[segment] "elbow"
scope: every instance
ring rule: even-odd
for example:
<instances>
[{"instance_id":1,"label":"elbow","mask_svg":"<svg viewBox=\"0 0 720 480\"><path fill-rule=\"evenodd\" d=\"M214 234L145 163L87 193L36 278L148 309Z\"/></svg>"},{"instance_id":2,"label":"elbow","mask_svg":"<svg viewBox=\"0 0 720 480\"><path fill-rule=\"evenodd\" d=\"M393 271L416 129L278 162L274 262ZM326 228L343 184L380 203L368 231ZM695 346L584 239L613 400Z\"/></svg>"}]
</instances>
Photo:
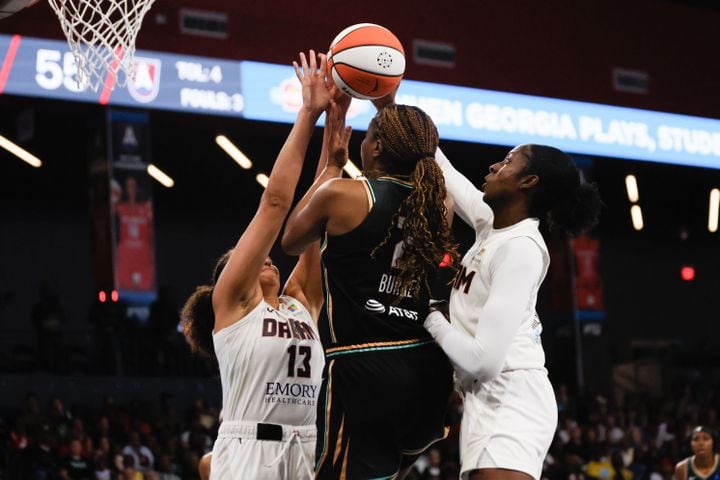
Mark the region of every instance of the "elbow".
<instances>
[{"instance_id":1,"label":"elbow","mask_svg":"<svg viewBox=\"0 0 720 480\"><path fill-rule=\"evenodd\" d=\"M266 189L261 199L261 204L266 208L281 211L287 213L290 209L292 202L292 197L283 192L274 192Z\"/></svg>"},{"instance_id":2,"label":"elbow","mask_svg":"<svg viewBox=\"0 0 720 480\"><path fill-rule=\"evenodd\" d=\"M295 256L301 253L298 248L292 234L292 229L287 225L281 240L281 247L284 253Z\"/></svg>"},{"instance_id":3,"label":"elbow","mask_svg":"<svg viewBox=\"0 0 720 480\"><path fill-rule=\"evenodd\" d=\"M284 253L294 256L302 254L306 247L303 243L300 237L301 233L296 230L295 226L296 222L291 218L286 224L281 240L281 247Z\"/></svg>"}]
</instances>

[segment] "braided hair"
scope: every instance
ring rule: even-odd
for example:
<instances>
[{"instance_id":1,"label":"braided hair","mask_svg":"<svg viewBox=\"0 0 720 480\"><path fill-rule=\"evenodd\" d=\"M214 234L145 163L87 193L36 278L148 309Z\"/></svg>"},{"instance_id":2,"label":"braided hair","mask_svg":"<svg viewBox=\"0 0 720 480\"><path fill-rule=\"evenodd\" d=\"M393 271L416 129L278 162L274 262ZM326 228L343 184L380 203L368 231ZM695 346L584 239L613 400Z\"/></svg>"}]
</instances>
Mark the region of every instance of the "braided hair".
<instances>
[{"instance_id":1,"label":"braided hair","mask_svg":"<svg viewBox=\"0 0 720 480\"><path fill-rule=\"evenodd\" d=\"M388 245L390 241L399 231L403 241L403 251L396 263L399 292L408 294L414 298L419 296L421 285L429 291L428 274L438 268L445 255L449 254L456 265L458 258L457 245L452 238L451 231L446 218L447 210L445 199L447 194L443 174L434 157L439 141L437 130L431 118L419 108L406 105L389 105L378 112L371 122L374 127L376 137L384 148L380 160L388 174L408 175L414 188L394 215L385 238L371 253L373 257L378 250Z\"/></svg>"}]
</instances>

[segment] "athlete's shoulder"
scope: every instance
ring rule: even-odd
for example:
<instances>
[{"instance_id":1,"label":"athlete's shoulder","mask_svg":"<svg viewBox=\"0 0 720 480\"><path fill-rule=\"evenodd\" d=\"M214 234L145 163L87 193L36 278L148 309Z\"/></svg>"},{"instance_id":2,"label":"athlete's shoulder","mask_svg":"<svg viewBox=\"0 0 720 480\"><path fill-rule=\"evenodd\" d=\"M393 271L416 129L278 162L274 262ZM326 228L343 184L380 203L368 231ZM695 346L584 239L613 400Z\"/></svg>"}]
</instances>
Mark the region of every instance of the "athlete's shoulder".
<instances>
[{"instance_id":1,"label":"athlete's shoulder","mask_svg":"<svg viewBox=\"0 0 720 480\"><path fill-rule=\"evenodd\" d=\"M687 457L676 464L675 471L675 480L691 480L688 478L688 471L691 457Z\"/></svg>"},{"instance_id":2,"label":"athlete's shoulder","mask_svg":"<svg viewBox=\"0 0 720 480\"><path fill-rule=\"evenodd\" d=\"M364 211L361 207L367 203L369 195L368 191L363 181L351 179L333 179L322 185L316 192L313 199L318 208L323 209L329 217L336 220L340 218L345 218L350 219L350 224L357 225L355 218L359 211ZM343 224L339 229L344 230L348 226Z\"/></svg>"},{"instance_id":3,"label":"athlete's shoulder","mask_svg":"<svg viewBox=\"0 0 720 480\"><path fill-rule=\"evenodd\" d=\"M325 194L340 195L345 194L352 189L357 188L362 186L362 181L358 179L340 178L335 178L327 181L317 189L317 193L324 192Z\"/></svg>"}]
</instances>

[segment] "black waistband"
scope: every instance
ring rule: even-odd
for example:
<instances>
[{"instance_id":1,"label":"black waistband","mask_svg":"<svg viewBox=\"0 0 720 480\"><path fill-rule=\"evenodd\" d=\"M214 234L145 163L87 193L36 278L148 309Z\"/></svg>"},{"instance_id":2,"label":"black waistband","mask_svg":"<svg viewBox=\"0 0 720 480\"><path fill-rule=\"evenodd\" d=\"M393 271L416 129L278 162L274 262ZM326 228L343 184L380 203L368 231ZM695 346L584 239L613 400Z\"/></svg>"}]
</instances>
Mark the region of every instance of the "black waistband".
<instances>
[{"instance_id":1,"label":"black waistband","mask_svg":"<svg viewBox=\"0 0 720 480\"><path fill-rule=\"evenodd\" d=\"M257 440L265 440L282 441L283 435L283 430L281 425L265 423L257 423L257 429L256 436Z\"/></svg>"}]
</instances>

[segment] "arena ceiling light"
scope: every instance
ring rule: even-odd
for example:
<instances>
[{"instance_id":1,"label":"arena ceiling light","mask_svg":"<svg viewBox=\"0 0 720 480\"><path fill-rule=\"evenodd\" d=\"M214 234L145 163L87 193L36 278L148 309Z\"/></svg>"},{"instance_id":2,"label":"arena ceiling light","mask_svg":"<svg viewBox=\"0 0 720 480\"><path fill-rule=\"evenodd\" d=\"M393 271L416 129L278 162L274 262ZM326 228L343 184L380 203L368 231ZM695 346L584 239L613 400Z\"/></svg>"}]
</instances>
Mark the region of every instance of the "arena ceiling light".
<instances>
[{"instance_id":1,"label":"arena ceiling light","mask_svg":"<svg viewBox=\"0 0 720 480\"><path fill-rule=\"evenodd\" d=\"M221 148L234 160L244 169L250 169L252 166L252 162L243 152L238 149L236 145L231 142L225 135L217 135L215 139L216 143Z\"/></svg>"},{"instance_id":2,"label":"arena ceiling light","mask_svg":"<svg viewBox=\"0 0 720 480\"><path fill-rule=\"evenodd\" d=\"M255 176L257 182L264 188L266 188L268 184L269 179L267 175L263 173L260 173Z\"/></svg>"},{"instance_id":3,"label":"arena ceiling light","mask_svg":"<svg viewBox=\"0 0 720 480\"><path fill-rule=\"evenodd\" d=\"M42 166L42 161L16 144L4 137L0 135L0 147L6 150L32 166L38 168Z\"/></svg>"},{"instance_id":4,"label":"arena ceiling light","mask_svg":"<svg viewBox=\"0 0 720 480\"><path fill-rule=\"evenodd\" d=\"M639 192L636 177L633 175L627 175L625 179L626 188L628 197L631 203L637 203L639 200Z\"/></svg>"},{"instance_id":5,"label":"arena ceiling light","mask_svg":"<svg viewBox=\"0 0 720 480\"><path fill-rule=\"evenodd\" d=\"M147 171L149 175L165 187L170 188L174 186L174 180L169 176L153 164L148 164Z\"/></svg>"},{"instance_id":6,"label":"arena ceiling light","mask_svg":"<svg viewBox=\"0 0 720 480\"><path fill-rule=\"evenodd\" d=\"M639 205L633 205L631 208L631 216L633 227L636 231L640 231L644 228L644 224L641 209Z\"/></svg>"},{"instance_id":7,"label":"arena ceiling light","mask_svg":"<svg viewBox=\"0 0 720 480\"><path fill-rule=\"evenodd\" d=\"M355 179L361 176L362 176L362 172L349 158L346 164L343 169L351 178Z\"/></svg>"},{"instance_id":8,"label":"arena ceiling light","mask_svg":"<svg viewBox=\"0 0 720 480\"><path fill-rule=\"evenodd\" d=\"M712 233L717 232L718 228L718 220L720 212L720 189L715 188L710 191L709 209L708 226L708 230Z\"/></svg>"}]
</instances>

